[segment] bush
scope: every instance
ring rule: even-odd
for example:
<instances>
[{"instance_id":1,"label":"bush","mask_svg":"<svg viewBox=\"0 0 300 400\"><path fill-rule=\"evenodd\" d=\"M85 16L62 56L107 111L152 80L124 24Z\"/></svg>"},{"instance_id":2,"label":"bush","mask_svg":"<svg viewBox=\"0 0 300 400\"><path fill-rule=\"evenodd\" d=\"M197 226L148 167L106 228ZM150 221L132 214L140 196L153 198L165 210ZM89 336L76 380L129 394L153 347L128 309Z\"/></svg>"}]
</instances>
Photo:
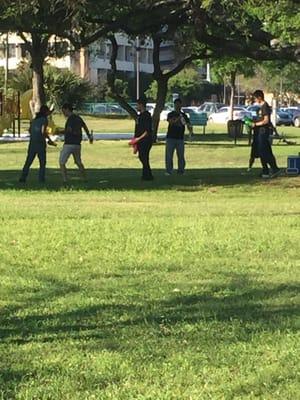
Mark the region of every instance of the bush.
<instances>
[{"instance_id":1,"label":"bush","mask_svg":"<svg viewBox=\"0 0 300 400\"><path fill-rule=\"evenodd\" d=\"M61 107L62 104L67 102L73 104L77 109L84 102L86 101L89 96L92 89L90 83L72 72L68 70L62 70L52 66L46 65L44 69L44 74L45 88L47 100L52 103L57 107ZM32 88L32 70L28 64L23 63L18 67L17 71L13 76L11 85L13 89L22 93Z\"/></svg>"}]
</instances>

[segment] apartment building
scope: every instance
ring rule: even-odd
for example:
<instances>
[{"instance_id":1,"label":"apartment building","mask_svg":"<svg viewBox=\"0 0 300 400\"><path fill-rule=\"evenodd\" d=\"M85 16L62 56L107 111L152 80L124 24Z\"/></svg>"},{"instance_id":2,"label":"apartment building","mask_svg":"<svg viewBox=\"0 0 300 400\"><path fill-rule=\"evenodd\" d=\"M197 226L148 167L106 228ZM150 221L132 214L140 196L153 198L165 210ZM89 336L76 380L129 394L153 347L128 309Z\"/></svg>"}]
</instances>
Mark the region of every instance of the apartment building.
<instances>
[{"instance_id":1,"label":"apartment building","mask_svg":"<svg viewBox=\"0 0 300 400\"><path fill-rule=\"evenodd\" d=\"M109 41L105 40L100 40L87 48L76 52L72 51L68 51L65 56L59 58L49 57L47 60L48 63L62 69L68 69L89 80L95 84L102 80L106 79L108 71L111 69L110 62L110 58L112 49ZM118 70L132 76L135 74L138 68L140 72L151 74L153 71L152 59L153 53L153 44L151 40L147 39L138 39L132 40L125 35L117 34L116 37L119 47L117 59L117 66ZM28 59L22 39L15 33L8 34L8 66L9 70L15 70L20 62ZM174 47L172 42L162 44L160 60L163 68L170 69L174 64ZM6 67L6 35L0 35L0 67ZM59 41L53 37L49 44L53 46L59 44Z\"/></svg>"}]
</instances>

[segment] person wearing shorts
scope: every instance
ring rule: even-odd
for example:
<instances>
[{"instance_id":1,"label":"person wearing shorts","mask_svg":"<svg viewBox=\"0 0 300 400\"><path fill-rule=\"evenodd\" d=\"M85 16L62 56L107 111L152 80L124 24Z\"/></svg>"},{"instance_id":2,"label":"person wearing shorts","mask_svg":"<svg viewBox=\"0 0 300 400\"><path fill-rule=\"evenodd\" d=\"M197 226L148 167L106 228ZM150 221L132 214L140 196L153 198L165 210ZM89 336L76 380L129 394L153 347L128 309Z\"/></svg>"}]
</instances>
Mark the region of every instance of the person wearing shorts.
<instances>
[{"instance_id":1,"label":"person wearing shorts","mask_svg":"<svg viewBox=\"0 0 300 400\"><path fill-rule=\"evenodd\" d=\"M81 117L73 112L73 107L67 103L62 106L62 111L64 115L67 119L65 126L64 137L64 144L60 154L59 162L62 176L64 183L67 183L67 170L66 165L70 156L72 155L75 163L79 169L81 175L83 179L86 179L86 175L84 166L82 162L81 155L82 128L85 131L91 144L93 142L93 138L89 131L87 126Z\"/></svg>"}]
</instances>

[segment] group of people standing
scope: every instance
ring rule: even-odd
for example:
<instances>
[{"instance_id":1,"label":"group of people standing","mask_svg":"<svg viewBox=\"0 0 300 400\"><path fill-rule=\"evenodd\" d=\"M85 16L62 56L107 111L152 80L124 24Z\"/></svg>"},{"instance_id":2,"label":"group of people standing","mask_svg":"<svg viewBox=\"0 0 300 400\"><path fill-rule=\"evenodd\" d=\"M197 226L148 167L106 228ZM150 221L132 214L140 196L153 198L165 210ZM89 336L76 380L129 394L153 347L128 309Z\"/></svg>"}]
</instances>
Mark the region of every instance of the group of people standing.
<instances>
[{"instance_id":1,"label":"group of people standing","mask_svg":"<svg viewBox=\"0 0 300 400\"><path fill-rule=\"evenodd\" d=\"M280 172L273 154L269 138L272 132L272 126L270 118L271 109L264 98L264 93L258 89L253 95L260 108L258 119L254 122L252 127L254 132L251 153L252 159L260 157L262 167L262 178L277 176ZM87 134L89 141L93 144L93 137L83 119L73 112L71 104L63 104L62 111L66 119L64 134L64 144L60 153L59 162L63 182L67 184L67 171L66 166L68 159L72 155L75 163L78 167L82 178L86 179L85 170L81 157L82 129ZM177 174L182 175L185 171L185 150L184 137L186 126L192 136L193 130L188 117L182 110L182 103L179 98L174 101L174 110L168 114L168 127L166 139L165 160L165 174L170 177L174 171L173 159L175 150L178 161ZM46 143L54 145L47 133L48 117L51 113L50 109L44 104L30 125L30 139L27 156L19 182L25 182L31 165L37 155L40 163L39 178L40 183L45 181L46 153ZM142 98L137 101L138 118L137 116L134 138L134 142L142 168L142 180L149 181L154 179L150 165L150 153L153 143L152 118L146 107L146 100Z\"/></svg>"},{"instance_id":2,"label":"group of people standing","mask_svg":"<svg viewBox=\"0 0 300 400\"><path fill-rule=\"evenodd\" d=\"M81 152L82 130L84 130L88 137L90 143L93 143L93 136L90 132L87 126L81 117L73 112L72 105L65 103L62 108L62 113L66 118L66 122L64 132L64 144L60 153L59 162L63 183L67 184L67 170L66 165L69 158L72 154L75 163L77 166L83 179L86 179L86 175L81 156ZM46 159L46 145L56 145L50 138L48 134L48 118L51 113L51 111L48 106L42 105L39 111L31 122L29 130L30 136L27 157L19 181L25 183L31 166L36 156L38 157L40 165L39 172L39 183L45 183Z\"/></svg>"},{"instance_id":3,"label":"group of people standing","mask_svg":"<svg viewBox=\"0 0 300 400\"><path fill-rule=\"evenodd\" d=\"M272 150L270 138L273 131L273 126L271 122L271 108L265 100L263 90L256 90L253 94L253 100L260 106L256 120L252 124L251 128L253 132L250 161L250 169L252 166L255 158L260 158L262 169L260 176L265 179L278 176L281 172L278 166ZM194 133L188 117L182 110L182 102L179 98L174 101L174 110L168 114L168 128L166 137L165 160L165 175L169 176L173 174L174 170L173 160L175 150L177 155L178 163L177 173L180 175L184 174L186 162L185 161L185 145L184 140L185 128L188 128L190 135ZM152 130L151 115L146 109L146 101L141 98L138 102L138 107L139 115L137 121L135 136L137 139L137 145L139 153L139 157L143 167L142 179L147 180L152 180L153 178L150 166L149 157L152 144Z\"/></svg>"},{"instance_id":4,"label":"group of people standing","mask_svg":"<svg viewBox=\"0 0 300 400\"><path fill-rule=\"evenodd\" d=\"M173 162L174 152L176 151L178 162L178 168L177 173L181 175L184 174L185 168L184 139L185 127L187 126L191 135L193 132L188 116L181 110L182 104L181 100L179 98L174 101L174 110L168 114L168 123L169 123L166 140L165 162L166 168L166 175L170 176L173 172ZM150 165L149 156L153 141L152 128L152 119L151 115L146 108L146 99L139 99L137 102L137 109L139 113L136 124L135 135L139 158L142 164L142 180L153 180L153 177Z\"/></svg>"}]
</instances>

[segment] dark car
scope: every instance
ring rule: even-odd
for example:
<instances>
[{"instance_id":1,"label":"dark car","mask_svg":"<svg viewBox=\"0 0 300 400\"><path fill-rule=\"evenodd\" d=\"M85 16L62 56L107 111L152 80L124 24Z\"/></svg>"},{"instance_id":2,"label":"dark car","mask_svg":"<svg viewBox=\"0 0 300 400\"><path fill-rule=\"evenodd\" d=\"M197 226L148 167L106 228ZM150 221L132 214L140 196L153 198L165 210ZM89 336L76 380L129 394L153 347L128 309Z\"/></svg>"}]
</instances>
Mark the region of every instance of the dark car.
<instances>
[{"instance_id":1,"label":"dark car","mask_svg":"<svg viewBox=\"0 0 300 400\"><path fill-rule=\"evenodd\" d=\"M291 115L287 112L279 110L277 110L276 113L276 125L280 126L281 125L289 126L293 124L293 119ZM251 112L253 119L257 118L258 114L258 110L260 109L260 106L258 105L247 106L247 110Z\"/></svg>"},{"instance_id":2,"label":"dark car","mask_svg":"<svg viewBox=\"0 0 300 400\"><path fill-rule=\"evenodd\" d=\"M296 127L300 127L300 108L296 107L288 107L280 110L286 112L290 114L292 118L292 124Z\"/></svg>"}]
</instances>

